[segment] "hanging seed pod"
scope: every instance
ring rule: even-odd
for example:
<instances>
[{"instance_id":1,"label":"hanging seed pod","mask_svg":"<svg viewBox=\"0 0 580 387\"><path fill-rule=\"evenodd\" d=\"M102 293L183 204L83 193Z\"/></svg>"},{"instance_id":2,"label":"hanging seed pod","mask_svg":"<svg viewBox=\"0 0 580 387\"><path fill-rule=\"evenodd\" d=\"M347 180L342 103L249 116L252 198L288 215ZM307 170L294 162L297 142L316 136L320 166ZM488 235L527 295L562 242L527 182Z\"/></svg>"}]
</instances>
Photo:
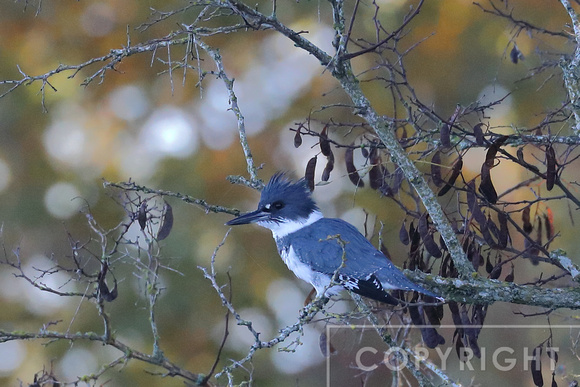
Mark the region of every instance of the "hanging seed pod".
<instances>
[{"instance_id":1,"label":"hanging seed pod","mask_svg":"<svg viewBox=\"0 0 580 387\"><path fill-rule=\"evenodd\" d=\"M544 215L544 222L546 230L546 236L548 240L551 240L554 235L554 221L553 214L550 208L547 208L547 212Z\"/></svg>"},{"instance_id":2,"label":"hanging seed pod","mask_svg":"<svg viewBox=\"0 0 580 387\"><path fill-rule=\"evenodd\" d=\"M110 302L114 301L118 296L118 291L116 278L113 277L114 283L113 290L110 291L106 283L106 277L108 270L108 266L107 262L104 262L99 273L97 277L98 291L103 300Z\"/></svg>"},{"instance_id":3,"label":"hanging seed pod","mask_svg":"<svg viewBox=\"0 0 580 387\"><path fill-rule=\"evenodd\" d=\"M489 203L493 204L497 203L498 197L497 193L494 187L492 180L491 181L490 167L487 162L482 165L481 172L481 182L479 188L480 193L487 199Z\"/></svg>"},{"instance_id":4,"label":"hanging seed pod","mask_svg":"<svg viewBox=\"0 0 580 387\"><path fill-rule=\"evenodd\" d=\"M327 131L327 126L325 126L322 131L320 135L319 143L321 152L323 155L328 157L330 155L331 151L330 141L328 140Z\"/></svg>"},{"instance_id":5,"label":"hanging seed pod","mask_svg":"<svg viewBox=\"0 0 580 387\"><path fill-rule=\"evenodd\" d=\"M494 237L497 238L499 238L499 230L497 226L493 220L492 219L490 214L488 214L487 217L486 226Z\"/></svg>"},{"instance_id":6,"label":"hanging seed pod","mask_svg":"<svg viewBox=\"0 0 580 387\"><path fill-rule=\"evenodd\" d=\"M347 147L345 153L345 161L349 179L355 186L359 187L363 187L364 183L361 178L354 164L354 147Z\"/></svg>"},{"instance_id":7,"label":"hanging seed pod","mask_svg":"<svg viewBox=\"0 0 580 387\"><path fill-rule=\"evenodd\" d=\"M393 174L392 184L391 189L393 194L397 194L399 191L405 178L403 170L400 167L396 166L396 169Z\"/></svg>"},{"instance_id":8,"label":"hanging seed pod","mask_svg":"<svg viewBox=\"0 0 580 387\"><path fill-rule=\"evenodd\" d=\"M541 360L542 346L537 346L533 351L533 355L530 363L530 367L533 381L536 386L540 387L544 385L543 378L541 370Z\"/></svg>"},{"instance_id":9,"label":"hanging seed pod","mask_svg":"<svg viewBox=\"0 0 580 387\"><path fill-rule=\"evenodd\" d=\"M526 164L527 164L524 159L523 149L521 146L519 149L518 147L516 154L519 162L525 165Z\"/></svg>"},{"instance_id":10,"label":"hanging seed pod","mask_svg":"<svg viewBox=\"0 0 580 387\"><path fill-rule=\"evenodd\" d=\"M483 258L477 248L471 248L468 252L468 256L470 256L470 261L471 261L475 271L476 271L480 268L479 267L483 265ZM473 247L473 246L474 245L470 246Z\"/></svg>"},{"instance_id":11,"label":"hanging seed pod","mask_svg":"<svg viewBox=\"0 0 580 387\"><path fill-rule=\"evenodd\" d=\"M450 148L451 146L450 133L450 126L446 123L445 123L441 126L440 133L440 140L442 147L446 148Z\"/></svg>"},{"instance_id":12,"label":"hanging seed pod","mask_svg":"<svg viewBox=\"0 0 580 387\"><path fill-rule=\"evenodd\" d=\"M551 341L550 341L547 348L546 349L546 353L550 359L552 359L556 364L558 361L558 353L556 348L552 347L552 345Z\"/></svg>"},{"instance_id":13,"label":"hanging seed pod","mask_svg":"<svg viewBox=\"0 0 580 387\"><path fill-rule=\"evenodd\" d=\"M440 258L442 255L441 251L439 247L434 240L433 235L429 232L429 228L428 223L427 214L423 214L419 220L418 227L418 231L424 244L425 248L429 254L436 258Z\"/></svg>"},{"instance_id":14,"label":"hanging seed pod","mask_svg":"<svg viewBox=\"0 0 580 387\"><path fill-rule=\"evenodd\" d=\"M311 192L314 190L315 184L314 180L315 178L315 172L317 160L317 156L314 156L308 161L305 172L305 179Z\"/></svg>"},{"instance_id":15,"label":"hanging seed pod","mask_svg":"<svg viewBox=\"0 0 580 387\"><path fill-rule=\"evenodd\" d=\"M336 354L338 352L337 351L330 340L327 336L325 332L320 333L319 342L319 347L324 357L329 357Z\"/></svg>"},{"instance_id":16,"label":"hanging seed pod","mask_svg":"<svg viewBox=\"0 0 580 387\"><path fill-rule=\"evenodd\" d=\"M480 224L480 226L484 227L487 221L487 219L481 210L476 197L474 182L470 181L467 187L467 201L468 207L472 214L474 219Z\"/></svg>"},{"instance_id":17,"label":"hanging seed pod","mask_svg":"<svg viewBox=\"0 0 580 387\"><path fill-rule=\"evenodd\" d=\"M363 145L365 144L363 144L360 149L361 149L361 153L363 156L363 157L368 159L370 154L366 146Z\"/></svg>"},{"instance_id":18,"label":"hanging seed pod","mask_svg":"<svg viewBox=\"0 0 580 387\"><path fill-rule=\"evenodd\" d=\"M138 222L142 231L144 230L146 226L147 216L147 211L146 213L147 207L147 203L145 200L141 202L138 213Z\"/></svg>"},{"instance_id":19,"label":"hanging seed pod","mask_svg":"<svg viewBox=\"0 0 580 387\"><path fill-rule=\"evenodd\" d=\"M550 144L546 151L546 164L547 168L546 173L546 182L547 190L549 191L553 189L557 177L556 170L556 158L554 148Z\"/></svg>"},{"instance_id":20,"label":"hanging seed pod","mask_svg":"<svg viewBox=\"0 0 580 387\"><path fill-rule=\"evenodd\" d=\"M507 216L508 216L505 212L501 211L502 212L498 212L498 220L500 225L498 238L498 242L499 248L503 249L507 247L509 237L508 226L508 220Z\"/></svg>"},{"instance_id":21,"label":"hanging seed pod","mask_svg":"<svg viewBox=\"0 0 580 387\"><path fill-rule=\"evenodd\" d=\"M457 329L461 329L462 323L458 305L455 301L451 301L448 303L448 307L450 311L452 316L452 320Z\"/></svg>"},{"instance_id":22,"label":"hanging seed pod","mask_svg":"<svg viewBox=\"0 0 580 387\"><path fill-rule=\"evenodd\" d=\"M440 153L441 152L437 151L433 154L433 156L431 160L431 175L433 182L437 188L441 186L445 183L442 178L441 175L441 158Z\"/></svg>"},{"instance_id":23,"label":"hanging seed pod","mask_svg":"<svg viewBox=\"0 0 580 387\"><path fill-rule=\"evenodd\" d=\"M495 158L500 147L506 142L509 137L507 136L501 136L493 142L491 146L489 148L486 154L485 164L490 168L493 168L495 165Z\"/></svg>"},{"instance_id":24,"label":"hanging seed pod","mask_svg":"<svg viewBox=\"0 0 580 387\"><path fill-rule=\"evenodd\" d=\"M379 189L383 186L384 182L384 174L382 170L382 165L378 164L380 165L373 165L369 171L369 179L370 187L375 190Z\"/></svg>"},{"instance_id":25,"label":"hanging seed pod","mask_svg":"<svg viewBox=\"0 0 580 387\"><path fill-rule=\"evenodd\" d=\"M535 241L538 246L541 246L542 244L543 230L542 223L542 219L540 216L536 216L536 221L537 219L538 224L536 228L536 237Z\"/></svg>"},{"instance_id":26,"label":"hanging seed pod","mask_svg":"<svg viewBox=\"0 0 580 387\"><path fill-rule=\"evenodd\" d=\"M530 208L529 206L524 208L522 212L522 217L523 229L528 235L533 230L533 226L530 221Z\"/></svg>"},{"instance_id":27,"label":"hanging seed pod","mask_svg":"<svg viewBox=\"0 0 580 387\"><path fill-rule=\"evenodd\" d=\"M300 131L300 129L297 129L294 138L294 144L295 148L299 148L301 146L302 142L302 137Z\"/></svg>"},{"instance_id":28,"label":"hanging seed pod","mask_svg":"<svg viewBox=\"0 0 580 387\"><path fill-rule=\"evenodd\" d=\"M452 172L446 185L439 191L438 196L442 196L444 195L452 188L460 174L462 169L463 165L462 157L460 155L457 160L455 162L452 169Z\"/></svg>"},{"instance_id":29,"label":"hanging seed pod","mask_svg":"<svg viewBox=\"0 0 580 387\"><path fill-rule=\"evenodd\" d=\"M404 245L408 245L410 241L409 234L406 228L405 222L404 221L399 232L399 238L402 244L403 243Z\"/></svg>"},{"instance_id":30,"label":"hanging seed pod","mask_svg":"<svg viewBox=\"0 0 580 387\"><path fill-rule=\"evenodd\" d=\"M498 263L493 269L490 274L490 279L494 279L495 280L499 278L501 276L502 272L503 265L500 264L502 263Z\"/></svg>"},{"instance_id":31,"label":"hanging seed pod","mask_svg":"<svg viewBox=\"0 0 580 387\"><path fill-rule=\"evenodd\" d=\"M476 140L477 145L483 146L485 143L485 141L482 129L483 125L482 123L477 123L473 128L474 136Z\"/></svg>"},{"instance_id":32,"label":"hanging seed pod","mask_svg":"<svg viewBox=\"0 0 580 387\"><path fill-rule=\"evenodd\" d=\"M327 158L327 162L322 174L321 179L323 181L328 181L330 177L330 173L334 168L334 156L332 152L331 152L329 157Z\"/></svg>"},{"instance_id":33,"label":"hanging seed pod","mask_svg":"<svg viewBox=\"0 0 580 387\"><path fill-rule=\"evenodd\" d=\"M411 243L410 249L409 250L411 254L412 254L418 251L421 238L419 233L415 228L413 223L412 221L409 227L409 232Z\"/></svg>"},{"instance_id":34,"label":"hanging seed pod","mask_svg":"<svg viewBox=\"0 0 580 387\"><path fill-rule=\"evenodd\" d=\"M490 258L490 254L489 252L486 258L486 262L485 267L486 271L488 274L491 273L494 267L492 263L491 262Z\"/></svg>"},{"instance_id":35,"label":"hanging seed pod","mask_svg":"<svg viewBox=\"0 0 580 387\"><path fill-rule=\"evenodd\" d=\"M373 147L369 155L369 160L372 166L369 172L369 180L371 188L377 190L381 188L384 184L385 180L385 173L381 158L376 147Z\"/></svg>"},{"instance_id":36,"label":"hanging seed pod","mask_svg":"<svg viewBox=\"0 0 580 387\"><path fill-rule=\"evenodd\" d=\"M506 276L504 280L507 282L513 283L514 279L514 266L515 265L511 264L511 270L509 274L507 275Z\"/></svg>"},{"instance_id":37,"label":"hanging seed pod","mask_svg":"<svg viewBox=\"0 0 580 387\"><path fill-rule=\"evenodd\" d=\"M173 216L172 207L165 201L163 210L162 223L159 229L157 236L157 240L162 240L168 237L172 229L174 220Z\"/></svg>"}]
</instances>

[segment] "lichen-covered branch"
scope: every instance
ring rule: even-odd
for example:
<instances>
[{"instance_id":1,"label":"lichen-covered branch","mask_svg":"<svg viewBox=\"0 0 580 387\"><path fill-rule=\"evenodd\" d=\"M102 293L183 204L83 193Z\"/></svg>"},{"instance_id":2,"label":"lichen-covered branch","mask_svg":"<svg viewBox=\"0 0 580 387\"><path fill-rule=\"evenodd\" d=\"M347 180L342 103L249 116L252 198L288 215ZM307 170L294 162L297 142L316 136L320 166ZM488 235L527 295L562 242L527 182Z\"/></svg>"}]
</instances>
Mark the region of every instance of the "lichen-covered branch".
<instances>
[{"instance_id":1,"label":"lichen-covered branch","mask_svg":"<svg viewBox=\"0 0 580 387\"><path fill-rule=\"evenodd\" d=\"M379 115L361 89L359 81L354 74L349 60L339 59L332 63L332 74L339 82L356 107L356 113L363 118L373 129L386 147L394 163L402 169L408 181L417 192L446 244L457 268L462 276L467 278L473 271L462 248L455 234L434 193L423 176L402 147L395 134L394 127L383 117ZM344 20L335 20L335 28L337 28L337 34L344 34ZM334 6L341 6L341 3L333 3Z\"/></svg>"},{"instance_id":2,"label":"lichen-covered branch","mask_svg":"<svg viewBox=\"0 0 580 387\"><path fill-rule=\"evenodd\" d=\"M129 191L140 192L144 194L150 194L176 198L190 204L193 204L200 207L206 211L206 213L212 212L215 213L226 213L237 216L241 213L239 210L217 205L208 204L206 200L192 197L178 192L149 188L149 187L139 185L133 182L120 182L116 183L107 181L105 180L103 184L106 187L112 187L121 189L125 191Z\"/></svg>"},{"instance_id":3,"label":"lichen-covered branch","mask_svg":"<svg viewBox=\"0 0 580 387\"><path fill-rule=\"evenodd\" d=\"M219 50L212 48L204 42L199 40L195 40L195 44L199 45L203 50L207 52L214 61L217 68L216 76L223 81L228 93L230 106L237 119L237 123L240 142L246 161L248 172L255 188L259 188L262 186L257 176L257 168L256 168L248 141L245 128L245 120L238 104L238 100L234 90L234 80L228 77L225 71ZM195 35L191 35L195 38Z\"/></svg>"},{"instance_id":4,"label":"lichen-covered branch","mask_svg":"<svg viewBox=\"0 0 580 387\"><path fill-rule=\"evenodd\" d=\"M497 280L485 279L478 276L469 279L445 278L416 271L405 271L406 275L413 280L426 285L435 292L442 295L448 301L453 301L471 304L492 304L496 302L503 302L556 309L559 308L580 309L580 289L574 287L564 288L543 288L535 286L526 286Z\"/></svg>"}]
</instances>

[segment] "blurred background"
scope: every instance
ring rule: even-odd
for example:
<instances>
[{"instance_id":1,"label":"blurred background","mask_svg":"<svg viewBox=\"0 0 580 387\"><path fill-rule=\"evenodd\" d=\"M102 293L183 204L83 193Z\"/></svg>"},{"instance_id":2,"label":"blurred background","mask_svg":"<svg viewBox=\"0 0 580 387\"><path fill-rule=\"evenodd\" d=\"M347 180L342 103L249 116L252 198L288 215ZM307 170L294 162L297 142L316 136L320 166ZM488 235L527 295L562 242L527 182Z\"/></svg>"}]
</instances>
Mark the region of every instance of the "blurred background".
<instances>
[{"instance_id":1,"label":"blurred background","mask_svg":"<svg viewBox=\"0 0 580 387\"><path fill-rule=\"evenodd\" d=\"M84 88L80 83L98 69L95 64L70 78L72 71L53 76L45 87L45 113L39 82L18 89L0 98L0 217L5 258L13 259L16 248L26 270L52 267L51 257L64 260L70 253L70 237L83 243L91 235L84 213L88 209L103 228L112 227L126 217L114 190L103 188L103 181L132 181L152 188L178 192L243 211L254 210L260 193L227 182L226 175L248 175L238 139L236 119L229 108L227 91L221 81L208 74L200 89L195 72L168 74L167 67L149 53L128 58L115 70ZM489 101L511 94L482 120L513 134L513 127L533 127L543 120L543 112L560 106L566 97L557 69L526 81L521 81L535 67L573 49L561 39L522 33L514 39L516 29L504 20L488 15L469 1L427 2L408 30L405 47L421 42L406 58L406 67L418 95L443 117L449 117L458 105ZM313 57L295 48L289 40L268 30L216 36L206 39L214 47L219 47L229 76L235 79L235 88L256 164L263 166L258 175L265 180L280 169L302 176L307 161L319 151L314 138L306 137L300 149L293 146L294 128L310 115L320 121L352 119L350 109L320 109L347 100L334 81ZM149 18L150 7L166 11L185 5L179 1L102 1L60 2L43 0L39 12L35 2L4 2L0 12L0 80L9 80L47 73L62 64L78 64L126 45L129 34L133 43L161 37L195 17L193 9L143 31L135 29ZM197 265L208 266L213 251L225 236L229 214L206 214L202 209L168 197L176 218L171 235L161 243L162 255L171 269L160 272L164 288L156 310L162 349L169 358L191 371L206 373L212 367L223 334L225 309ZM235 228L215 258L222 283L227 283L226 270L231 274L235 307L267 340L285 326L294 323L310 287L294 278L281 261L269 232L254 226ZM93 304L38 291L22 279L14 277L12 268L0 265L0 329L36 332L49 322L58 322L51 330L100 332L101 324ZM76 380L77 376L96 372L120 353L93 343L36 341L0 343L0 385L30 384L39 370L52 369L61 380ZM404 214L395 204L369 189L356 190L345 175L344 162L337 162L330 184L318 187L313 194L326 216L344 218L363 230L366 213L373 219L385 222L382 236L396 264L400 266L408 253L397 237ZM295 354L272 349L257 351L251 372L260 386L316 386L326 381L326 360L318 345L323 326L307 326ZM115 273L119 283L119 298L108 305L117 336L141 351L151 352L151 337L143 288L130 265ZM292 29L308 31L307 38L331 54L333 33L328 4L318 1L278 2L278 17ZM133 361L99 379L108 386L182 386L183 381L149 374L162 371ZM519 18L559 32L570 20L558 1L510 1ZM500 379L503 385L533 385L528 371L470 373L460 370L453 351L450 357L458 381L487 385ZM524 319L513 312L539 312L532 308L497 304L490 307L487 324L546 324L546 318ZM253 339L246 328L233 325L219 368L246 355ZM519 347L538 345L547 332L483 330L481 343L494 344L520 335ZM388 29L396 28L414 2L379 0L381 24ZM551 205L557 230L574 230L576 215L564 201ZM379 113L390 114L384 86L363 85ZM507 166L494 172L498 193L511 186L521 171ZM376 8L362 3L355 33L372 36L374 25L361 20L370 20ZM575 232L565 232L551 247L562 247L573 257L578 253ZM485 154L470 150L463 172L477 174ZM538 277L539 270L526 265L515 275L518 284ZM373 58L359 57L353 63L357 72L374 66ZM47 285L58 287L68 281L65 274L44 278ZM525 58L514 65L509 56L514 40ZM571 315L560 311L551 318L569 324ZM558 346L569 347L572 332L567 330ZM312 120L310 128L319 132L323 126ZM158 51L155 56L167 61L167 51ZM352 305L339 302L337 310L348 310ZM204 62L203 70L214 70L213 63ZM258 2L260 9L267 10L269 2ZM453 330L443 333L451 344ZM529 189L521 197L534 197ZM353 385L339 380L334 385Z\"/></svg>"}]
</instances>

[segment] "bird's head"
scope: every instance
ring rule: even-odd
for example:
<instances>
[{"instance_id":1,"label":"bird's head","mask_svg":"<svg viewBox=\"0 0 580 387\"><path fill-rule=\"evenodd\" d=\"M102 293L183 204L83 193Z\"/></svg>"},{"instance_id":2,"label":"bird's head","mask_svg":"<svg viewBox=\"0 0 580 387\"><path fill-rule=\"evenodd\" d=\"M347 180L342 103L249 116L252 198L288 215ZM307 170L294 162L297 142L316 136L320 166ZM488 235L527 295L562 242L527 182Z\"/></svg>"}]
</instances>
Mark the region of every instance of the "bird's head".
<instances>
[{"instance_id":1,"label":"bird's head","mask_svg":"<svg viewBox=\"0 0 580 387\"><path fill-rule=\"evenodd\" d=\"M282 172L274 174L262 191L260 200L257 210L245 214L233 219L226 223L226 225L236 225L254 223L272 230L274 233L282 227L294 224L304 225L314 218L318 219L322 216L316 204L312 198L310 191L304 179L296 181L292 181Z\"/></svg>"}]
</instances>

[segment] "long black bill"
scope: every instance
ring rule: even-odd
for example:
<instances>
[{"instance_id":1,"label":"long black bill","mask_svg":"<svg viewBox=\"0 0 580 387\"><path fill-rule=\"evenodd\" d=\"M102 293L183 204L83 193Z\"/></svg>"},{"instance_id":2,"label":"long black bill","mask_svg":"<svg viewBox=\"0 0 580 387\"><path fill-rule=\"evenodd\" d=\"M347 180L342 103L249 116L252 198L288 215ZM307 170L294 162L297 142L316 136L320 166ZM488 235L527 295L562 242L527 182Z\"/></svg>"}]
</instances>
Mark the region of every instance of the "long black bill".
<instances>
[{"instance_id":1,"label":"long black bill","mask_svg":"<svg viewBox=\"0 0 580 387\"><path fill-rule=\"evenodd\" d=\"M227 225L239 225L253 223L263 220L267 219L270 214L261 210L255 210L257 211L250 212L235 218L224 224Z\"/></svg>"}]
</instances>

